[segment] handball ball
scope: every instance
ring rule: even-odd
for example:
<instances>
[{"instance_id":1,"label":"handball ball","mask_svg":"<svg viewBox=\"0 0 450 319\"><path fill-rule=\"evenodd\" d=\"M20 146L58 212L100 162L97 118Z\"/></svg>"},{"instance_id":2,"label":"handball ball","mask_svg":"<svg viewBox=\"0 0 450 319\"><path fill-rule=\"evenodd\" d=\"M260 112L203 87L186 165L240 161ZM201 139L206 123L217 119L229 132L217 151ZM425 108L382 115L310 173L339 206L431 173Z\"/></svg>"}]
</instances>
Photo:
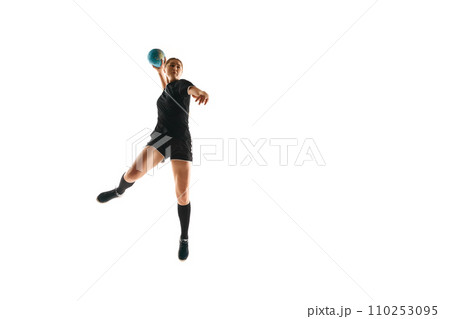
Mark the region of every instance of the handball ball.
<instances>
[{"instance_id":1,"label":"handball ball","mask_svg":"<svg viewBox=\"0 0 450 319\"><path fill-rule=\"evenodd\" d=\"M158 68L161 66L162 62L164 59L165 55L163 51L159 49L152 49L148 54L148 59L150 63L151 64L156 67Z\"/></svg>"}]
</instances>

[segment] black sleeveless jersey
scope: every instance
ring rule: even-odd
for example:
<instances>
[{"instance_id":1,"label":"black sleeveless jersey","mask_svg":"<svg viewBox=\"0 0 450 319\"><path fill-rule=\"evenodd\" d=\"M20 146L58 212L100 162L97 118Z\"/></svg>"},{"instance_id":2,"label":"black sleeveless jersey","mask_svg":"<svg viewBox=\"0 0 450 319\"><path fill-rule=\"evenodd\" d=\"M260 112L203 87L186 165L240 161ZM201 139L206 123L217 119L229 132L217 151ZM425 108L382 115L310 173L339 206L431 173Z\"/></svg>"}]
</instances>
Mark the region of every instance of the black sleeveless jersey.
<instances>
[{"instance_id":1,"label":"black sleeveless jersey","mask_svg":"<svg viewBox=\"0 0 450 319\"><path fill-rule=\"evenodd\" d=\"M158 117L157 124L154 131L174 137L190 140L189 123L189 113L190 97L187 92L189 87L194 85L189 81L182 79L169 83L157 101Z\"/></svg>"}]
</instances>

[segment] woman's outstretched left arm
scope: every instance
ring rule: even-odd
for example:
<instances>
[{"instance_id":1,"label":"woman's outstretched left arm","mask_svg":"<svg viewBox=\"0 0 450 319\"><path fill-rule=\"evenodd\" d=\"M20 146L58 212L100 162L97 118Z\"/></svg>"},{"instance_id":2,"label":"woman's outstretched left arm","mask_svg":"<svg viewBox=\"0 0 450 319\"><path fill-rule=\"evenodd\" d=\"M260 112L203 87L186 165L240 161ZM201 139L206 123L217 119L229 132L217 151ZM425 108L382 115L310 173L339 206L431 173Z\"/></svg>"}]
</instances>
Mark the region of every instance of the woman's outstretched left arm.
<instances>
[{"instance_id":1,"label":"woman's outstretched left arm","mask_svg":"<svg viewBox=\"0 0 450 319\"><path fill-rule=\"evenodd\" d=\"M206 105L209 99L209 94L204 91L201 90L194 86L190 86L188 90L188 94L195 98L195 102L199 101L199 105L201 105L201 103L204 103Z\"/></svg>"}]
</instances>

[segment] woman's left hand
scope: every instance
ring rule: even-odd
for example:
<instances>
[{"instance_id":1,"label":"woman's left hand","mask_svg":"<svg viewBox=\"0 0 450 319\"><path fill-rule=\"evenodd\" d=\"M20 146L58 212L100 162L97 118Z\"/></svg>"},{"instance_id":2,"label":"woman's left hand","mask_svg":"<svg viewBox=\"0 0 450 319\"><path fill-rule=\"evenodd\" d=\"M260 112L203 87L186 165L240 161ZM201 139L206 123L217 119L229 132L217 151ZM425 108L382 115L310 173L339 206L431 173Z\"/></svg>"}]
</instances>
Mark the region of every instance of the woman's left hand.
<instances>
[{"instance_id":1,"label":"woman's left hand","mask_svg":"<svg viewBox=\"0 0 450 319\"><path fill-rule=\"evenodd\" d=\"M196 103L198 100L198 104L201 105L203 102L206 105L209 99L209 95L206 92L202 91L201 91L199 95L192 95Z\"/></svg>"}]
</instances>

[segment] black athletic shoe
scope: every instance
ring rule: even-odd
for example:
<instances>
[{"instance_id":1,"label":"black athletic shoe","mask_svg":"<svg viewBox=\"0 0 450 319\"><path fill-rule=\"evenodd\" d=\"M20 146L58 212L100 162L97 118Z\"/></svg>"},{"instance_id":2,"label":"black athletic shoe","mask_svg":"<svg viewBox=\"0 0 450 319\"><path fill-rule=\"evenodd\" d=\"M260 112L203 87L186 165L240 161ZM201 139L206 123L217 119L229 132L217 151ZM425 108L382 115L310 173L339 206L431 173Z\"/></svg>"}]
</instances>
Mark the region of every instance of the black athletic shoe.
<instances>
[{"instance_id":1,"label":"black athletic shoe","mask_svg":"<svg viewBox=\"0 0 450 319\"><path fill-rule=\"evenodd\" d=\"M180 244L178 254L178 258L183 261L187 259L189 254L188 243L188 239L180 239Z\"/></svg>"},{"instance_id":2,"label":"black athletic shoe","mask_svg":"<svg viewBox=\"0 0 450 319\"><path fill-rule=\"evenodd\" d=\"M98 195L97 200L97 201L101 203L105 203L114 198L119 197L122 195L117 192L117 189L112 189L114 190L107 191L102 193Z\"/></svg>"}]
</instances>

